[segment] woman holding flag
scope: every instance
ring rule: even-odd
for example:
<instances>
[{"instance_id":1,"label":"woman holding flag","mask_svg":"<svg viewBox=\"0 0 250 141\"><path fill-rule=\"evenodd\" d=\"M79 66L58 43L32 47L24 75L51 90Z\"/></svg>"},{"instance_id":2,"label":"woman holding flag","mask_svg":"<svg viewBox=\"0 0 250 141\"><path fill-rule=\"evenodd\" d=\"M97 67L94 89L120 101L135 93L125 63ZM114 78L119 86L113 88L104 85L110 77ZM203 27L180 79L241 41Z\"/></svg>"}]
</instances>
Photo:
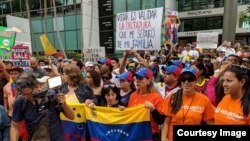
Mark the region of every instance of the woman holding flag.
<instances>
[{"instance_id":1,"label":"woman holding flag","mask_svg":"<svg viewBox=\"0 0 250 141\"><path fill-rule=\"evenodd\" d=\"M144 104L145 108L149 109L151 114L151 118L150 116L151 122L151 127L153 139L155 141L160 139L160 134L159 125L163 123L164 117L161 113L162 103L163 103L163 99L159 93L154 87L153 82L153 76L151 70L143 67L133 75L136 76L136 82L137 90L131 95L129 100L128 107L134 106L137 105Z\"/></svg>"}]
</instances>

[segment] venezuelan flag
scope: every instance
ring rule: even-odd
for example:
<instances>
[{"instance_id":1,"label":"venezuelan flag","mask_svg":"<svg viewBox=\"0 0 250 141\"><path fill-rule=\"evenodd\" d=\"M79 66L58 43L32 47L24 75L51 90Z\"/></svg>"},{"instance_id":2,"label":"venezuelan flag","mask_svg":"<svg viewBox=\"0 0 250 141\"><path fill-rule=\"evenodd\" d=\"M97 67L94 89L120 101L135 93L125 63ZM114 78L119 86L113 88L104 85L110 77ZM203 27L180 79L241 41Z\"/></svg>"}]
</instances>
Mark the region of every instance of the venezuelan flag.
<instances>
[{"instance_id":1,"label":"venezuelan flag","mask_svg":"<svg viewBox=\"0 0 250 141\"><path fill-rule=\"evenodd\" d=\"M150 115L149 110L145 109L143 105L133 107L129 107L125 109L122 111L117 108L99 107L95 107L95 110L92 110L87 107L85 107L85 111L88 130L89 130L91 138L92 141L146 141L150 141L152 140L152 136L150 122Z\"/></svg>"},{"instance_id":2,"label":"venezuelan flag","mask_svg":"<svg viewBox=\"0 0 250 141\"><path fill-rule=\"evenodd\" d=\"M62 121L62 125L65 133L65 141L85 141L86 133L86 119L84 109L84 104L76 104L68 103L68 105L72 108L74 112L75 118L74 120L70 120L67 118L62 114L61 113L60 117Z\"/></svg>"}]
</instances>

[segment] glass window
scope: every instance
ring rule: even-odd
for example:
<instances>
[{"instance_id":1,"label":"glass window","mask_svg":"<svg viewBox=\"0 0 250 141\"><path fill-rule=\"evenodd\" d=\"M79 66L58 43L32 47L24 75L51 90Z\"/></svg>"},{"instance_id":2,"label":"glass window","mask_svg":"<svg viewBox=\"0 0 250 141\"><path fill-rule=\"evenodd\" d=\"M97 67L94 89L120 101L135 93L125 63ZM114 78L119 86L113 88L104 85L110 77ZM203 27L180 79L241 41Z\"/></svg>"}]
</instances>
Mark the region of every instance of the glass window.
<instances>
[{"instance_id":1,"label":"glass window","mask_svg":"<svg viewBox=\"0 0 250 141\"><path fill-rule=\"evenodd\" d=\"M53 20L54 19L51 18L47 19L47 31L50 32L54 31L53 24Z\"/></svg>"},{"instance_id":2,"label":"glass window","mask_svg":"<svg viewBox=\"0 0 250 141\"><path fill-rule=\"evenodd\" d=\"M142 0L142 9L146 9L155 8L156 6L156 0Z\"/></svg>"},{"instance_id":3,"label":"glass window","mask_svg":"<svg viewBox=\"0 0 250 141\"><path fill-rule=\"evenodd\" d=\"M39 33L43 32L42 27L43 29L42 20L33 20L32 23L32 28L34 33Z\"/></svg>"},{"instance_id":4,"label":"glass window","mask_svg":"<svg viewBox=\"0 0 250 141\"><path fill-rule=\"evenodd\" d=\"M134 11L142 9L141 8L141 0L127 0L128 7L128 11Z\"/></svg>"},{"instance_id":5,"label":"glass window","mask_svg":"<svg viewBox=\"0 0 250 141\"><path fill-rule=\"evenodd\" d=\"M66 44L65 49L68 50L77 50L77 36L76 38L77 34L76 31L69 31L65 32L66 34Z\"/></svg>"},{"instance_id":6,"label":"glass window","mask_svg":"<svg viewBox=\"0 0 250 141\"><path fill-rule=\"evenodd\" d=\"M77 45L78 49L77 47L78 50L82 50L81 46L82 48L82 39L81 30L77 30L77 41L78 47Z\"/></svg>"},{"instance_id":7,"label":"glass window","mask_svg":"<svg viewBox=\"0 0 250 141\"><path fill-rule=\"evenodd\" d=\"M193 31L200 30L205 30L206 28L206 19L194 19L192 23L192 29Z\"/></svg>"},{"instance_id":8,"label":"glass window","mask_svg":"<svg viewBox=\"0 0 250 141\"><path fill-rule=\"evenodd\" d=\"M76 20L75 15L71 16L65 16L64 18L65 26L65 30L69 30L76 29Z\"/></svg>"},{"instance_id":9,"label":"glass window","mask_svg":"<svg viewBox=\"0 0 250 141\"><path fill-rule=\"evenodd\" d=\"M113 0L113 3L114 15L117 13L126 12L126 0Z\"/></svg>"},{"instance_id":10,"label":"glass window","mask_svg":"<svg viewBox=\"0 0 250 141\"><path fill-rule=\"evenodd\" d=\"M181 23L185 26L184 27L183 31L192 31L192 20L185 20Z\"/></svg>"},{"instance_id":11,"label":"glass window","mask_svg":"<svg viewBox=\"0 0 250 141\"><path fill-rule=\"evenodd\" d=\"M15 0L11 2L12 7L12 11L13 13L17 12L21 12L22 11L21 7L21 3L20 0Z\"/></svg>"},{"instance_id":12,"label":"glass window","mask_svg":"<svg viewBox=\"0 0 250 141\"><path fill-rule=\"evenodd\" d=\"M54 36L54 32L50 32L52 33L47 33L48 40L49 40L53 47L54 47L55 43Z\"/></svg>"},{"instance_id":13,"label":"glass window","mask_svg":"<svg viewBox=\"0 0 250 141\"><path fill-rule=\"evenodd\" d=\"M81 19L80 15L76 15L76 29L81 29Z\"/></svg>"},{"instance_id":14,"label":"glass window","mask_svg":"<svg viewBox=\"0 0 250 141\"><path fill-rule=\"evenodd\" d=\"M35 38L33 41L35 42L33 45L35 44L36 47L33 47L33 52L35 52L37 48L38 52L44 51L44 50L41 43L40 38L41 34L40 33L38 34L34 34ZM34 37L33 36L33 38L34 38Z\"/></svg>"},{"instance_id":15,"label":"glass window","mask_svg":"<svg viewBox=\"0 0 250 141\"><path fill-rule=\"evenodd\" d=\"M222 17L215 17L211 18L208 18L207 21L207 29L222 29L222 24L223 20Z\"/></svg>"},{"instance_id":16,"label":"glass window","mask_svg":"<svg viewBox=\"0 0 250 141\"><path fill-rule=\"evenodd\" d=\"M55 31L55 48L62 50L61 49L61 48L60 44L57 33ZM65 50L65 32L60 32L59 35L60 33L60 39L61 37L62 44Z\"/></svg>"},{"instance_id":17,"label":"glass window","mask_svg":"<svg viewBox=\"0 0 250 141\"><path fill-rule=\"evenodd\" d=\"M165 0L157 0L157 7L165 7Z\"/></svg>"}]
</instances>

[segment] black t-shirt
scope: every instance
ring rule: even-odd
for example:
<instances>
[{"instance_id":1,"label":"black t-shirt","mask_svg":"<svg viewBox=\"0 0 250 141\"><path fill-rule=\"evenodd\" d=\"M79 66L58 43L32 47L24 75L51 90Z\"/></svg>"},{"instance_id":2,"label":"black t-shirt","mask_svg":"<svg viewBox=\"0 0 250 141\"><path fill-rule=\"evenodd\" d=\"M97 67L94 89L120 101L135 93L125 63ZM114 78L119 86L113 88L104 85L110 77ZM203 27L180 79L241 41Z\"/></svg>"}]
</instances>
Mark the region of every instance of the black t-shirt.
<instances>
[{"instance_id":1,"label":"black t-shirt","mask_svg":"<svg viewBox=\"0 0 250 141\"><path fill-rule=\"evenodd\" d=\"M45 114L44 112L39 112L39 110L43 105L41 104L37 106L32 104L31 102L27 101L22 95L18 96L14 103L14 106L13 111L12 120L16 122L20 122L23 120L25 120L28 132L31 132L36 126ZM62 127L61 122L59 115L60 113L59 109L55 109L54 111L50 111L49 114L49 127L50 139L53 141L61 141L65 140L65 137L64 132Z\"/></svg>"},{"instance_id":2,"label":"black t-shirt","mask_svg":"<svg viewBox=\"0 0 250 141\"><path fill-rule=\"evenodd\" d=\"M3 88L8 82L8 80L4 77L5 78L0 78L0 105L4 106L4 95Z\"/></svg>"}]
</instances>

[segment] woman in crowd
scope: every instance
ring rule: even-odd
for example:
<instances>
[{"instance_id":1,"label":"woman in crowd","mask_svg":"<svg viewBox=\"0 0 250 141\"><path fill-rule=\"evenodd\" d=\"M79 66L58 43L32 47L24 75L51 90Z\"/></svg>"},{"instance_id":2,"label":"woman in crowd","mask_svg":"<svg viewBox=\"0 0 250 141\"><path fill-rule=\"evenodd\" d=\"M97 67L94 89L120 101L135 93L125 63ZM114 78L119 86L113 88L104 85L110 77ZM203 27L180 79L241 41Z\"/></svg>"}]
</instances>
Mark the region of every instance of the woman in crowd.
<instances>
[{"instance_id":1,"label":"woman in crowd","mask_svg":"<svg viewBox=\"0 0 250 141\"><path fill-rule=\"evenodd\" d=\"M127 107L131 94L135 91L134 81L133 74L129 71L127 72L123 72L123 73L119 75L120 85L120 94L121 98L120 99L119 106L122 106Z\"/></svg>"},{"instance_id":2,"label":"woman in crowd","mask_svg":"<svg viewBox=\"0 0 250 141\"><path fill-rule=\"evenodd\" d=\"M86 76L86 81L87 83L93 91L94 94L97 100L97 103L100 104L101 100L101 92L102 88L101 83L101 77L99 73L97 71L93 70L91 71L87 71Z\"/></svg>"},{"instance_id":3,"label":"woman in crowd","mask_svg":"<svg viewBox=\"0 0 250 141\"><path fill-rule=\"evenodd\" d=\"M101 104L100 105L100 106L111 107L118 107L120 96L119 91L120 91L116 86L114 83L107 83L109 84L105 84L102 89L101 94L103 100Z\"/></svg>"},{"instance_id":4,"label":"woman in crowd","mask_svg":"<svg viewBox=\"0 0 250 141\"><path fill-rule=\"evenodd\" d=\"M91 100L95 99L95 96L92 90L87 84L84 80L80 68L73 64L67 64L63 69L63 79L65 83L61 86L60 91L60 92L65 93L66 98L66 102L77 103L84 103L87 99L91 99Z\"/></svg>"},{"instance_id":5,"label":"woman in crowd","mask_svg":"<svg viewBox=\"0 0 250 141\"><path fill-rule=\"evenodd\" d=\"M202 93L204 93L209 79L208 79L209 77L207 76L208 72L208 70L205 65L201 62L197 61L199 62L197 62L191 67L194 67L196 70L196 79L197 77L196 84L196 91Z\"/></svg>"},{"instance_id":6,"label":"woman in crowd","mask_svg":"<svg viewBox=\"0 0 250 141\"><path fill-rule=\"evenodd\" d=\"M250 72L249 70L238 65L231 65L225 72L223 76L224 81L223 82L223 87L225 95L216 108L214 118L215 124L230 124L245 125L249 125L250 123L250 90L249 85L250 87L250 82L249 78Z\"/></svg>"},{"instance_id":7,"label":"woman in crowd","mask_svg":"<svg viewBox=\"0 0 250 141\"><path fill-rule=\"evenodd\" d=\"M134 74L136 77L136 82L137 90L131 95L129 100L128 107L134 106L137 105L144 104L145 108L149 109L151 112L151 125L153 140L159 140L160 134L159 125L163 123L164 117L161 113L162 103L163 105L163 99L159 93L154 87L153 84L153 75L150 69L144 68L144 67Z\"/></svg>"},{"instance_id":8,"label":"woman in crowd","mask_svg":"<svg viewBox=\"0 0 250 141\"><path fill-rule=\"evenodd\" d=\"M163 125L161 137L161 140L165 140L167 139L171 141L173 140L173 125L178 124L199 124L203 121L209 124L213 123L214 108L212 104L208 98L204 95L200 93L195 90L197 77L196 79L196 73L194 68L189 67L184 69L180 76L180 80L182 87L183 88L179 90L175 93L167 97L166 98L162 110L165 116L166 116L165 121Z\"/></svg>"}]
</instances>

